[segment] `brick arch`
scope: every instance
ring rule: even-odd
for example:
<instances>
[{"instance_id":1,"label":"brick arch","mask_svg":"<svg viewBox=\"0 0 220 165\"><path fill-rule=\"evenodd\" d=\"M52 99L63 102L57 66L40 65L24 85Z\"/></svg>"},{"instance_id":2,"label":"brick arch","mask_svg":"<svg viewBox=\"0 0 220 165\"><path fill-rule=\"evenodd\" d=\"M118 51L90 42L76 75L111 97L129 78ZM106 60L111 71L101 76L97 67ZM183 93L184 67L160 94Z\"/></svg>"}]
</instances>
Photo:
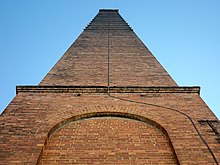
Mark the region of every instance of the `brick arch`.
<instances>
[{"instance_id":1,"label":"brick arch","mask_svg":"<svg viewBox=\"0 0 220 165\"><path fill-rule=\"evenodd\" d=\"M126 119L124 120L132 119L129 121L135 122L133 121L143 124L141 125L145 124L144 128L145 126L147 129L147 125L151 127L150 129L151 131L156 128L158 130L165 136L167 147L168 148L170 149L173 157L176 164L179 164L179 161L176 155L174 148L167 132L165 128L158 123L148 118L135 114L124 112L102 112L98 111L100 112L95 112L87 113L79 115L73 116L62 121L53 126L48 133L48 137L43 148L38 160L38 164L42 163L41 162L41 159L44 154L45 149L50 140L51 137L59 131L66 128L67 125L78 122L83 122L84 119L102 119L106 117L116 118L121 120Z\"/></svg>"}]
</instances>

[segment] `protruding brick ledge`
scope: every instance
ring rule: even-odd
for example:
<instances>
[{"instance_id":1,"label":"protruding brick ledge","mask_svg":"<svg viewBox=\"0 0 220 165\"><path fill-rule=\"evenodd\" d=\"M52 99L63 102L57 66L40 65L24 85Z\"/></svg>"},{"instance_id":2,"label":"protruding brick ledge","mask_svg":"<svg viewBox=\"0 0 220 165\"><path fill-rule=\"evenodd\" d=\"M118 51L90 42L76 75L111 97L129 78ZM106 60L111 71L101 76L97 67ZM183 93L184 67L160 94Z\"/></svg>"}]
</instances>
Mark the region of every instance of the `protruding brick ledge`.
<instances>
[{"instance_id":1,"label":"protruding brick ledge","mask_svg":"<svg viewBox=\"0 0 220 165\"><path fill-rule=\"evenodd\" d=\"M16 94L19 93L108 93L108 87L106 86L17 86L16 89ZM109 92L112 93L196 93L200 94L200 87L197 86L193 87L148 87L128 86L112 86L110 87L109 88Z\"/></svg>"}]
</instances>

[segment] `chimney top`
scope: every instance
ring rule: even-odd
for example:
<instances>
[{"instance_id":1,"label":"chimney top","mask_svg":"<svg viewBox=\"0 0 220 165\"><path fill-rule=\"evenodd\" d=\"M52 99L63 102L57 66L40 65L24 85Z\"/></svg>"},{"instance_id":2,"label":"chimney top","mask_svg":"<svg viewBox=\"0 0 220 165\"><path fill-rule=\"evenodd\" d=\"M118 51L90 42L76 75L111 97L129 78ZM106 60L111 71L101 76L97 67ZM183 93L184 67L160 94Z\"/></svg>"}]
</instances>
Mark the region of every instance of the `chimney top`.
<instances>
[{"instance_id":1,"label":"chimney top","mask_svg":"<svg viewBox=\"0 0 220 165\"><path fill-rule=\"evenodd\" d=\"M99 12L118 12L120 10L116 9L100 9Z\"/></svg>"}]
</instances>

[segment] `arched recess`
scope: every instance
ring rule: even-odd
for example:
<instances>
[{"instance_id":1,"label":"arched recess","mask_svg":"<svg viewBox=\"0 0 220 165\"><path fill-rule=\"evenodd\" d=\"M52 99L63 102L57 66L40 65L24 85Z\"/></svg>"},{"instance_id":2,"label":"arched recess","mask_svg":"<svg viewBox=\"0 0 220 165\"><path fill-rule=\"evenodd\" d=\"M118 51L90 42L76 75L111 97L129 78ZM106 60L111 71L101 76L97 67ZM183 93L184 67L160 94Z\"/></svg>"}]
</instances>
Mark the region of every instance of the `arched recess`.
<instances>
[{"instance_id":1,"label":"arched recess","mask_svg":"<svg viewBox=\"0 0 220 165\"><path fill-rule=\"evenodd\" d=\"M38 164L61 164L65 163L70 164L90 164L98 162L102 164L125 164L151 164L149 163L158 164L179 164L179 162L167 131L158 123L145 117L129 113L115 112L95 112L71 117L57 124L49 131L47 139L38 160ZM111 129L115 131L105 131Z\"/></svg>"}]
</instances>

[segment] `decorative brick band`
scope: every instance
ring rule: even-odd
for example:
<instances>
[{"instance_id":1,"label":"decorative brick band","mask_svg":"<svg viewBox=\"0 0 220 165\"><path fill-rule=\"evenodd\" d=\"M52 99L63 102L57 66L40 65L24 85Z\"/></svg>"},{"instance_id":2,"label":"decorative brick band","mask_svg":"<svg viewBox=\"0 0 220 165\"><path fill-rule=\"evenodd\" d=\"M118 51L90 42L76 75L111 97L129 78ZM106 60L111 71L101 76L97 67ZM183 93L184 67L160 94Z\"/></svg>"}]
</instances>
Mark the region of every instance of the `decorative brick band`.
<instances>
[{"instance_id":1,"label":"decorative brick band","mask_svg":"<svg viewBox=\"0 0 220 165\"><path fill-rule=\"evenodd\" d=\"M108 87L106 86L17 86L16 89L16 94L21 93L108 93ZM129 86L111 86L113 87L109 87L109 92L112 93L196 93L200 94L200 87L196 86L194 87L149 87Z\"/></svg>"}]
</instances>

